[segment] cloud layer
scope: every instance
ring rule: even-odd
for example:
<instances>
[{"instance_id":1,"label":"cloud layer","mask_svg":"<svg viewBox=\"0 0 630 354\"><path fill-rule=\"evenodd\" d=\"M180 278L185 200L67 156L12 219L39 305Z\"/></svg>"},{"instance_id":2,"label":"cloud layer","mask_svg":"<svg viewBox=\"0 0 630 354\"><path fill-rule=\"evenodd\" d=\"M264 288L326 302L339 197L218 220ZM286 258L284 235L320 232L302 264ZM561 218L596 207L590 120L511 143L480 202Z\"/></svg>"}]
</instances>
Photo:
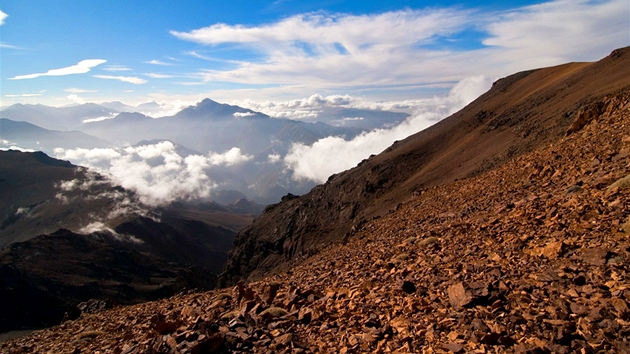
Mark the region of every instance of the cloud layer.
<instances>
[{"instance_id":1,"label":"cloud layer","mask_svg":"<svg viewBox=\"0 0 630 354\"><path fill-rule=\"evenodd\" d=\"M162 205L177 200L188 200L208 197L216 184L207 176L207 171L215 166L228 166L240 164L253 158L241 153L240 149L234 148L222 154L216 153L211 153L207 156L197 155L181 156L173 143L165 141L160 143L116 149L111 148L101 149L55 149L55 154L57 158L70 160L74 163L91 168L111 176L116 183L127 189L135 191L143 203L151 206Z\"/></svg>"},{"instance_id":2,"label":"cloud layer","mask_svg":"<svg viewBox=\"0 0 630 354\"><path fill-rule=\"evenodd\" d=\"M424 129L459 110L490 88L492 81L483 76L466 78L453 87L448 95L425 100L413 116L401 124L391 129L379 129L360 135L349 141L341 137L328 137L319 140L312 145L294 144L285 158L284 162L287 168L293 171L293 178L299 180L307 179L320 183L325 182L330 175L352 168L358 163L372 154L378 154L391 145L394 141L403 139L408 136Z\"/></svg>"},{"instance_id":3,"label":"cloud layer","mask_svg":"<svg viewBox=\"0 0 630 354\"><path fill-rule=\"evenodd\" d=\"M224 65L199 71L198 76L206 82L227 82L243 84L280 85L292 85L287 90L311 89L311 93L324 88L328 90L390 90L420 90L422 85L451 85L465 77L473 75L502 76L521 70L579 60L595 60L607 54L614 48L627 45L629 33L628 5L626 0L557 0L501 12L488 13L473 9L451 8L435 8L424 10L406 10L366 15L320 13L300 14L276 22L253 26L216 24L186 32L170 31L174 37L206 46L208 52L233 50L240 53L249 50L252 54L246 59L226 61ZM195 55L207 57L197 49Z\"/></svg>"}]
</instances>

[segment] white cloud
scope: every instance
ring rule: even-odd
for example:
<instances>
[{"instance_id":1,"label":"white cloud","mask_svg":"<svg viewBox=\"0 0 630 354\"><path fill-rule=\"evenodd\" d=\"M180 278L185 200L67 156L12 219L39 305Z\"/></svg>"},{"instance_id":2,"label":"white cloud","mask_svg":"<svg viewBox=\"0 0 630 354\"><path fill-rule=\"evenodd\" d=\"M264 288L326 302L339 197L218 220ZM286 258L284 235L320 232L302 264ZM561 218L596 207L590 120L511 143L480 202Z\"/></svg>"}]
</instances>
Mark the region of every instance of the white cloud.
<instances>
[{"instance_id":1,"label":"white cloud","mask_svg":"<svg viewBox=\"0 0 630 354\"><path fill-rule=\"evenodd\" d=\"M372 154L378 154L391 145L394 141L403 139L410 135L428 127L437 121L450 115L463 107L487 90L491 85L492 81L482 76L466 78L456 85L447 96L426 99L423 106L411 118L391 129L379 129L362 134L348 141L341 137L330 136L319 140L310 146L302 144L294 144L285 158L284 162L287 168L293 171L293 178L297 180L309 179L321 183L325 182L330 175L352 168L359 162Z\"/></svg>"},{"instance_id":2,"label":"white cloud","mask_svg":"<svg viewBox=\"0 0 630 354\"><path fill-rule=\"evenodd\" d=\"M110 71L131 71L132 69L122 65L110 65L108 66L103 68L103 70Z\"/></svg>"},{"instance_id":3,"label":"white cloud","mask_svg":"<svg viewBox=\"0 0 630 354\"><path fill-rule=\"evenodd\" d=\"M177 200L185 200L209 197L211 190L217 186L209 179L207 172L214 166L229 166L252 160L252 156L242 154L239 148L234 148L222 154L211 153L207 156L198 155L180 156L172 142L167 141L154 144L127 147L123 149L55 149L55 157L69 160L76 164L86 166L111 176L114 181L126 189L136 192L142 203L149 205L162 205ZM78 188L74 185L62 186L62 190L67 189Z\"/></svg>"},{"instance_id":4,"label":"white cloud","mask_svg":"<svg viewBox=\"0 0 630 354\"><path fill-rule=\"evenodd\" d=\"M189 51L185 53L193 57L204 60L209 61L224 61L224 60L213 58L199 53L195 51Z\"/></svg>"},{"instance_id":5,"label":"white cloud","mask_svg":"<svg viewBox=\"0 0 630 354\"><path fill-rule=\"evenodd\" d=\"M167 66L171 66L174 64L152 59L154 60L148 61L145 62L145 63L154 65Z\"/></svg>"},{"instance_id":6,"label":"white cloud","mask_svg":"<svg viewBox=\"0 0 630 354\"><path fill-rule=\"evenodd\" d=\"M23 48L18 46L11 45L7 43L4 43L0 42L0 48L13 49L17 49L21 50L25 48Z\"/></svg>"},{"instance_id":7,"label":"white cloud","mask_svg":"<svg viewBox=\"0 0 630 354\"><path fill-rule=\"evenodd\" d=\"M628 0L556 0L540 4L493 13L461 8L435 8L424 10L407 10L368 15L355 15L322 13L300 14L274 22L255 26L216 24L187 32L175 31L169 32L180 39L204 45L221 48L224 53L233 48L239 53L246 49L255 54L252 59L234 62L229 66L204 70L197 73L200 79L210 82L230 82L242 84L254 84L301 85L311 92L362 90L400 92L416 88L418 84L449 85L471 75L504 76L518 71L578 60L596 60L608 54L612 49L629 45ZM472 30L480 35L473 40L468 36ZM236 53L232 59L240 58Z\"/></svg>"},{"instance_id":8,"label":"white cloud","mask_svg":"<svg viewBox=\"0 0 630 354\"><path fill-rule=\"evenodd\" d=\"M42 96L42 94L40 93L26 93L24 94L6 94L5 97L35 97Z\"/></svg>"},{"instance_id":9,"label":"white cloud","mask_svg":"<svg viewBox=\"0 0 630 354\"><path fill-rule=\"evenodd\" d=\"M0 139L0 151L15 150L21 151L24 152L35 152L36 150L19 147L12 142L4 139Z\"/></svg>"},{"instance_id":10,"label":"white cloud","mask_svg":"<svg viewBox=\"0 0 630 354\"><path fill-rule=\"evenodd\" d=\"M4 25L4 21L8 16L7 14L0 10L0 25Z\"/></svg>"},{"instance_id":11,"label":"white cloud","mask_svg":"<svg viewBox=\"0 0 630 354\"><path fill-rule=\"evenodd\" d=\"M67 96L67 99L73 101L73 102L79 104L83 104L87 102L81 98L81 97L74 93Z\"/></svg>"},{"instance_id":12,"label":"white cloud","mask_svg":"<svg viewBox=\"0 0 630 354\"><path fill-rule=\"evenodd\" d=\"M171 75L156 73L146 73L143 75L145 75L151 78L158 79L162 79L170 78L174 77Z\"/></svg>"},{"instance_id":13,"label":"white cloud","mask_svg":"<svg viewBox=\"0 0 630 354\"><path fill-rule=\"evenodd\" d=\"M154 117L161 117L173 115L185 108L196 104L204 98L203 96L197 95L193 97L171 96L156 93L154 94L150 94L151 100L147 102L141 102L144 103L154 103L150 109L144 109L139 112Z\"/></svg>"},{"instance_id":14,"label":"white cloud","mask_svg":"<svg viewBox=\"0 0 630 354\"><path fill-rule=\"evenodd\" d=\"M630 19L628 15L628 2L624 0L594 1L589 0L558 0L525 7L500 15L486 26L489 36L482 43L495 49L492 53L497 55L496 62L503 62L508 71L528 63L533 67L547 66L572 61L589 61L598 59L618 47L627 46L630 41Z\"/></svg>"},{"instance_id":15,"label":"white cloud","mask_svg":"<svg viewBox=\"0 0 630 354\"><path fill-rule=\"evenodd\" d=\"M98 91L96 90L91 90L75 88L71 87L64 90L65 92L74 93L72 94L83 93L93 93Z\"/></svg>"},{"instance_id":16,"label":"white cloud","mask_svg":"<svg viewBox=\"0 0 630 354\"><path fill-rule=\"evenodd\" d=\"M235 147L222 154L214 153L210 153L209 158L210 162L214 165L223 165L230 166L235 165L246 162L254 158L252 157L254 156L242 154L240 148Z\"/></svg>"},{"instance_id":17,"label":"white cloud","mask_svg":"<svg viewBox=\"0 0 630 354\"><path fill-rule=\"evenodd\" d=\"M9 79L13 80L31 79L43 76L62 76L76 74L80 74L89 72L91 68L106 62L106 60L98 59L90 59L86 60L83 60L75 65L67 67L56 69L52 69L44 73L39 73L24 75L19 75Z\"/></svg>"},{"instance_id":18,"label":"white cloud","mask_svg":"<svg viewBox=\"0 0 630 354\"><path fill-rule=\"evenodd\" d=\"M256 114L252 112L236 112L232 115L234 115L234 117L241 118L246 117L253 116Z\"/></svg>"},{"instance_id":19,"label":"white cloud","mask_svg":"<svg viewBox=\"0 0 630 354\"><path fill-rule=\"evenodd\" d=\"M100 117L92 118L82 120L82 123L86 123L97 122L112 119L116 117L117 113L112 113L112 114L108 116L104 116Z\"/></svg>"},{"instance_id":20,"label":"white cloud","mask_svg":"<svg viewBox=\"0 0 630 354\"><path fill-rule=\"evenodd\" d=\"M144 84L148 81L146 80L141 78L135 77L119 76L107 75L92 75L96 78L104 79L117 80L124 82L140 85L138 84Z\"/></svg>"},{"instance_id":21,"label":"white cloud","mask_svg":"<svg viewBox=\"0 0 630 354\"><path fill-rule=\"evenodd\" d=\"M285 19L279 22L257 27L233 26L219 24L189 32L170 32L178 38L208 45L214 45L235 43L263 53L267 57L259 62L243 62L233 71L208 70L199 74L207 81L224 81L244 83L278 83L289 84L309 82L316 84L352 86L398 80L397 64L413 60L405 56L409 47L430 43L432 37L449 34L461 28L470 12L449 9L433 11L401 11L372 15L302 14ZM387 76L383 76L385 67L389 68ZM413 66L406 64L405 70Z\"/></svg>"}]
</instances>

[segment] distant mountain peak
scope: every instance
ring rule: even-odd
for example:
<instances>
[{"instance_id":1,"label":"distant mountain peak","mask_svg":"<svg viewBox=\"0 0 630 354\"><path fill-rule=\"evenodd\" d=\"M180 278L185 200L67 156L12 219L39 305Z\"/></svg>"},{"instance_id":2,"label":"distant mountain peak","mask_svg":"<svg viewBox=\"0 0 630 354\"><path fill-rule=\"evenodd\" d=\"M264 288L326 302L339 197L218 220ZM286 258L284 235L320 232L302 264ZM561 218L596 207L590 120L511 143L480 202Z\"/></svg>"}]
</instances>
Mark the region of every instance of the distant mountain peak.
<instances>
[{"instance_id":1,"label":"distant mountain peak","mask_svg":"<svg viewBox=\"0 0 630 354\"><path fill-rule=\"evenodd\" d=\"M175 115L175 117L189 119L200 119L223 120L238 118L270 118L267 115L234 105L219 103L208 98L205 98L194 106L190 106L184 109Z\"/></svg>"}]
</instances>

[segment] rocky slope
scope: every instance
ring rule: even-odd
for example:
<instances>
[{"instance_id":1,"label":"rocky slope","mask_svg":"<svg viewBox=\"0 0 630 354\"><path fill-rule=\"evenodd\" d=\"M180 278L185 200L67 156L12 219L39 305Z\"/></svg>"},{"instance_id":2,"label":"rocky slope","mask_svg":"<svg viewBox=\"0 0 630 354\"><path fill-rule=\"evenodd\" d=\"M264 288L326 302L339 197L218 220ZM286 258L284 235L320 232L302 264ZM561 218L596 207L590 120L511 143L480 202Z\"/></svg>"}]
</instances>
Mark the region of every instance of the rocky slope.
<instances>
[{"instance_id":1,"label":"rocky slope","mask_svg":"<svg viewBox=\"0 0 630 354\"><path fill-rule=\"evenodd\" d=\"M459 112L431 127L395 144L382 153L362 162L355 168L329 178L328 182L315 188L309 193L299 198L287 197L280 203L270 207L251 225L238 234L225 271L224 284L232 284L239 279L259 277L273 269L286 267L297 258L311 254L330 242L340 241L350 236L365 223L390 211L413 195L429 188L480 174L513 158L561 139L574 121L614 108L602 100L609 95L615 95L630 86L630 48L622 48L596 63L574 63L519 73L497 81L489 91Z\"/></svg>"},{"instance_id":2,"label":"rocky slope","mask_svg":"<svg viewBox=\"0 0 630 354\"><path fill-rule=\"evenodd\" d=\"M622 353L630 351L630 262L630 88L591 102L597 110L583 109L565 131L566 136L510 159L486 172L411 193L396 209L358 226L346 244L332 244L290 270L256 281L210 292L183 294L161 301L103 311L86 311L77 319L20 339L0 343L0 352L109 353L309 353L313 352L486 353Z\"/></svg>"}]
</instances>

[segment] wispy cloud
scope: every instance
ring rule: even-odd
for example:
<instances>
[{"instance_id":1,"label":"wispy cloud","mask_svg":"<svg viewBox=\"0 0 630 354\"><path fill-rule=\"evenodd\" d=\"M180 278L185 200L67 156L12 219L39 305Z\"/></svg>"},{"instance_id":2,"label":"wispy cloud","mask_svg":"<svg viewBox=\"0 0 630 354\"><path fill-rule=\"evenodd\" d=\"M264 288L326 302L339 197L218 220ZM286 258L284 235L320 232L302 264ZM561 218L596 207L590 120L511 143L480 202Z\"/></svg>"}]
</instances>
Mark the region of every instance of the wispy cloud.
<instances>
[{"instance_id":1,"label":"wispy cloud","mask_svg":"<svg viewBox=\"0 0 630 354\"><path fill-rule=\"evenodd\" d=\"M159 60L153 59L153 60L147 61L144 63L155 65L168 66L172 66L175 64L164 62Z\"/></svg>"},{"instance_id":2,"label":"wispy cloud","mask_svg":"<svg viewBox=\"0 0 630 354\"><path fill-rule=\"evenodd\" d=\"M0 42L0 48L12 49L21 50L25 49L25 48L17 46L12 45L5 43Z\"/></svg>"},{"instance_id":3,"label":"wispy cloud","mask_svg":"<svg viewBox=\"0 0 630 354\"><path fill-rule=\"evenodd\" d=\"M89 90L85 89L73 88L72 87L64 90L65 92L74 93L74 94L79 93L93 93L98 91L96 90Z\"/></svg>"},{"instance_id":4,"label":"wispy cloud","mask_svg":"<svg viewBox=\"0 0 630 354\"><path fill-rule=\"evenodd\" d=\"M132 69L128 67L121 65L108 65L108 66L103 68L103 70L110 71L131 71Z\"/></svg>"},{"instance_id":5,"label":"wispy cloud","mask_svg":"<svg viewBox=\"0 0 630 354\"><path fill-rule=\"evenodd\" d=\"M35 97L42 96L42 93L27 93L23 94L6 94L5 97Z\"/></svg>"},{"instance_id":6,"label":"wispy cloud","mask_svg":"<svg viewBox=\"0 0 630 354\"><path fill-rule=\"evenodd\" d=\"M474 9L452 8L436 8L424 10L407 10L368 15L356 15L321 13L300 14L274 22L255 26L216 24L186 32L172 30L171 34L180 39L221 49L225 55L232 47L235 51L233 59L241 58L240 53L250 50L250 58L236 62L228 68L213 68L197 72L199 77L207 82L228 82L249 85L275 84L282 85L304 85L312 91L321 89L356 90L368 88L390 90L394 87L411 87L420 83L451 84L471 75L503 76L517 71L576 60L596 60L609 53L612 49L627 45L629 24L627 0L557 0L496 13L489 13ZM203 58L198 52L192 51L187 54ZM476 33L471 40L470 33ZM465 41L466 46L458 46Z\"/></svg>"},{"instance_id":7,"label":"wispy cloud","mask_svg":"<svg viewBox=\"0 0 630 354\"><path fill-rule=\"evenodd\" d=\"M174 77L171 75L156 73L146 73L143 75L145 75L151 78L158 79L162 79L170 78Z\"/></svg>"},{"instance_id":8,"label":"wispy cloud","mask_svg":"<svg viewBox=\"0 0 630 354\"><path fill-rule=\"evenodd\" d=\"M1 10L0 11L0 25L4 25L4 20L9 16Z\"/></svg>"},{"instance_id":9,"label":"wispy cloud","mask_svg":"<svg viewBox=\"0 0 630 354\"><path fill-rule=\"evenodd\" d=\"M120 76L108 75L93 75L93 77L101 79L117 80L138 85L140 84L144 84L148 81L147 80L137 77Z\"/></svg>"},{"instance_id":10,"label":"wispy cloud","mask_svg":"<svg viewBox=\"0 0 630 354\"><path fill-rule=\"evenodd\" d=\"M89 72L93 67L97 66L106 62L106 60L100 59L90 59L86 60L83 60L75 65L57 69L52 69L44 73L39 73L24 75L19 75L9 79L13 80L31 79L43 76L62 76L76 74L81 74Z\"/></svg>"},{"instance_id":11,"label":"wispy cloud","mask_svg":"<svg viewBox=\"0 0 630 354\"><path fill-rule=\"evenodd\" d=\"M230 60L220 59L212 57L199 53L196 51L189 51L184 54L186 54L195 58L196 58L208 61L217 62L225 62L238 63L238 61L234 60Z\"/></svg>"}]
</instances>

